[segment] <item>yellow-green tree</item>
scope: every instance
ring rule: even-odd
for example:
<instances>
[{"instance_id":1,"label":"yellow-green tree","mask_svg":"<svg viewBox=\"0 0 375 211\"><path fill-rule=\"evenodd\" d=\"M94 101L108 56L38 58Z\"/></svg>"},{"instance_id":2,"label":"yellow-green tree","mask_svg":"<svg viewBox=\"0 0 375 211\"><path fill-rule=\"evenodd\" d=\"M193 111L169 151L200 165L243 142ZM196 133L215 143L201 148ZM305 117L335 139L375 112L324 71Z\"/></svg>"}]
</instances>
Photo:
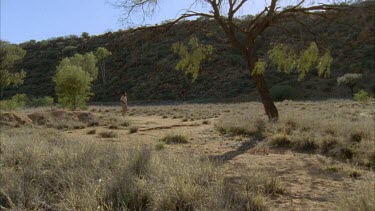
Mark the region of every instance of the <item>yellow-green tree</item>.
<instances>
[{"instance_id":1,"label":"yellow-green tree","mask_svg":"<svg viewBox=\"0 0 375 211\"><path fill-rule=\"evenodd\" d=\"M155 27L163 27L168 30L170 26L177 23L182 20L189 19L193 17L200 17L210 19L216 22L223 31L230 46L240 52L247 63L247 67L252 76L252 80L254 81L266 114L270 120L277 120L279 116L278 111L270 94L266 80L263 74L266 66L269 62L263 58L263 53L258 51L256 43L266 30L272 27L281 27L286 23L293 21L299 21L303 16L316 17L326 17L333 14L337 14L346 9L355 9L357 6L340 5L341 1L329 1L325 4L315 1L298 0L289 2L278 0L260 1L238 0L185 0L191 4L186 8L175 8L180 14L176 19L160 26L152 26ZM274 46L275 50L272 52L279 57L272 59L272 54L270 57L271 63L278 67L287 67L281 71L288 72L296 71L300 73L300 80L311 69L317 68L321 76L328 76L330 65L332 62L329 51L318 52L313 44L304 51L294 52L287 52L291 48L286 48L282 46ZM166 0L118 0L114 5L123 10L125 15L124 19L130 20L132 15L138 15L142 13L147 17L156 12L155 8ZM242 21L238 21L241 12L254 10L258 8L265 8L257 14L253 15L249 15ZM186 71L191 71L191 67L196 68L199 61L203 61L199 57L183 56L179 53L182 59L189 58L194 58L194 66L185 65ZM199 7L208 8L206 13L204 10L192 10ZM288 43L286 42L284 46L289 46L293 44L292 41ZM194 54L197 51L187 51ZM141 27L135 30L142 30ZM301 49L304 46L297 46ZM183 62L178 67L182 67ZM328 11L332 13L323 13ZM288 59L287 61L281 59Z\"/></svg>"},{"instance_id":2,"label":"yellow-green tree","mask_svg":"<svg viewBox=\"0 0 375 211\"><path fill-rule=\"evenodd\" d=\"M0 47L0 82L1 92L0 97L3 98L3 92L4 88L11 86L17 87L23 83L26 76L26 72L22 71L24 70L18 71L15 69L15 65L22 60L26 53L26 51L14 44L10 44L6 42L2 41L0 41L1 46Z\"/></svg>"},{"instance_id":3,"label":"yellow-green tree","mask_svg":"<svg viewBox=\"0 0 375 211\"><path fill-rule=\"evenodd\" d=\"M56 75L54 81L56 85L55 90L58 97L58 102L64 107L74 110L77 108L84 108L91 95L91 85L92 81L96 79L98 74L98 70L95 65L96 61L95 56L91 53L84 54L86 55L76 54L75 56L63 59L57 69Z\"/></svg>"}]
</instances>

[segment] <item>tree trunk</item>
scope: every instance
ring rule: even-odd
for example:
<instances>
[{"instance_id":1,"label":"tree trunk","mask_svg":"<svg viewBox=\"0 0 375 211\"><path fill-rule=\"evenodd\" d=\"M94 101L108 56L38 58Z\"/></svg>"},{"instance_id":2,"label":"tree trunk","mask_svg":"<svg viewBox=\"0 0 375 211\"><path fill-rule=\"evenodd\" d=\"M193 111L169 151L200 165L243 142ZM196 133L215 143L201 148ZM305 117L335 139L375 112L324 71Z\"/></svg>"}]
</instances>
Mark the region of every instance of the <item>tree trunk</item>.
<instances>
[{"instance_id":1,"label":"tree trunk","mask_svg":"<svg viewBox=\"0 0 375 211\"><path fill-rule=\"evenodd\" d=\"M250 49L247 53L247 54L246 58L248 63L248 67L252 76L252 79L255 81L258 93L259 93L265 112L268 117L270 121L278 121L279 116L278 113L278 109L277 109L271 96L270 97L269 89L265 80L263 74L257 74L253 75L252 72L258 59L255 53L254 49Z\"/></svg>"},{"instance_id":2,"label":"tree trunk","mask_svg":"<svg viewBox=\"0 0 375 211\"><path fill-rule=\"evenodd\" d=\"M266 113L270 121L278 121L278 116L279 118L278 111L278 110L275 105L273 100L270 95L268 87L263 75L255 75L252 77L256 84L257 89L259 94Z\"/></svg>"}]
</instances>

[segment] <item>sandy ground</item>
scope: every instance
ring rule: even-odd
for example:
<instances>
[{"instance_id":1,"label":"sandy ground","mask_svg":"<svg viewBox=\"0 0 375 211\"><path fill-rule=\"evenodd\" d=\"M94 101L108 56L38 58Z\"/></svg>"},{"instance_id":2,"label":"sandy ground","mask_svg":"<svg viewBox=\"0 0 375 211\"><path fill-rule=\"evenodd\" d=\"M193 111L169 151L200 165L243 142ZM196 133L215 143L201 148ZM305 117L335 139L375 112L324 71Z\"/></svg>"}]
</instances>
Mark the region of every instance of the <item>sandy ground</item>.
<instances>
[{"instance_id":1,"label":"sandy ground","mask_svg":"<svg viewBox=\"0 0 375 211\"><path fill-rule=\"evenodd\" d=\"M265 147L256 140L249 138L224 136L218 133L213 126L218 118L212 118L205 120L184 121L155 115L149 116L138 115L122 117L117 111L104 115L113 115L114 118L123 119L130 122L132 126L126 127L121 126L117 129L110 130L118 134L117 138L102 138L97 134L103 131L109 131L108 125L63 132L68 136L78 140L87 140L122 143L129 146L139 146L154 147L166 134L182 134L188 136L189 144L166 145L164 150L168 150L174 153L189 153L200 156L207 156L221 160L227 180L238 186L243 185L243 176L250 176L256 172L265 171L274 173L281 181L287 193L270 198L270 204L273 210L338 210L337 205L341 193L354 190L358 183L365 178L375 179L371 172L366 172L360 179L353 179L344 171L332 172L325 168L333 165L347 165L329 158L315 154L297 153L289 151L276 150ZM138 132L130 133L128 128L138 126ZM96 129L96 134L88 136L87 131Z\"/></svg>"}]
</instances>

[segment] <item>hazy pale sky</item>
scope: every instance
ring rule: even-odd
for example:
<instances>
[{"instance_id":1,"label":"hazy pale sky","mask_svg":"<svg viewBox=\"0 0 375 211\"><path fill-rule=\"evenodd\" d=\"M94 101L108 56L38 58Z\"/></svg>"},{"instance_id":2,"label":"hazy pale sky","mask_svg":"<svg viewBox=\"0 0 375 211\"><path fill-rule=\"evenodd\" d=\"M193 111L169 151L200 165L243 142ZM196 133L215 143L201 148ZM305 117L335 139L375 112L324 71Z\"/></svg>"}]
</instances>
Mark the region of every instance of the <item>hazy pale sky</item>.
<instances>
[{"instance_id":1,"label":"hazy pale sky","mask_svg":"<svg viewBox=\"0 0 375 211\"><path fill-rule=\"evenodd\" d=\"M114 0L0 0L1 16L0 39L8 41L12 43L21 43L33 39L38 41L54 37L70 35L74 34L79 36L83 32L87 32L91 35L96 35L101 34L108 30L116 31L121 28L123 29L129 27L120 22L121 10L114 8L109 2L114 2ZM180 10L189 6L192 0L163 0L153 17L144 22L140 17L134 16L133 21L138 24L153 24L162 22L163 20L174 19ZM243 14L253 13L262 9L268 0L262 0L261 3L254 4L252 1L244 8L253 8L250 10L240 12ZM207 11L209 9L198 5L193 10Z\"/></svg>"}]
</instances>

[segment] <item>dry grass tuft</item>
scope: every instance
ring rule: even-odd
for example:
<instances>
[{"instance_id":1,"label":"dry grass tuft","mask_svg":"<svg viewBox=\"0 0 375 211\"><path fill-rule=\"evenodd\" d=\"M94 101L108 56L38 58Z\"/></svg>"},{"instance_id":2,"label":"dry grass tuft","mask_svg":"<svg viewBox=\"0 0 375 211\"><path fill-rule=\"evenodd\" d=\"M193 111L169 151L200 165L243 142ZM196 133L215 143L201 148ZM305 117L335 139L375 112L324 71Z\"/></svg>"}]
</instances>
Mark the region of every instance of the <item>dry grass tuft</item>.
<instances>
[{"instance_id":1,"label":"dry grass tuft","mask_svg":"<svg viewBox=\"0 0 375 211\"><path fill-rule=\"evenodd\" d=\"M178 134L170 134L166 135L164 138L163 137L160 141L167 144L184 144L188 143L188 138L186 136Z\"/></svg>"},{"instance_id":2,"label":"dry grass tuft","mask_svg":"<svg viewBox=\"0 0 375 211\"><path fill-rule=\"evenodd\" d=\"M89 135L91 135L96 134L96 130L94 129L95 130L90 130L86 133Z\"/></svg>"},{"instance_id":3,"label":"dry grass tuft","mask_svg":"<svg viewBox=\"0 0 375 211\"><path fill-rule=\"evenodd\" d=\"M124 148L122 145L85 141L78 142L67 138L54 130L38 130L25 128L2 141L3 153L0 159L2 166L0 173L0 185L5 194L14 202L15 210L174 210L256 210L266 210L264 199L255 193L249 197L237 194L228 194L223 175L217 165L213 165L208 159L203 159L183 154L176 155L165 153L158 153L147 148L137 149Z\"/></svg>"},{"instance_id":4,"label":"dry grass tuft","mask_svg":"<svg viewBox=\"0 0 375 211\"><path fill-rule=\"evenodd\" d=\"M291 141L289 136L285 133L276 133L271 137L270 142L269 142L271 146L282 147L288 147L292 145L292 141Z\"/></svg>"},{"instance_id":5,"label":"dry grass tuft","mask_svg":"<svg viewBox=\"0 0 375 211\"><path fill-rule=\"evenodd\" d=\"M261 119L256 119L242 116L227 116L221 119L215 124L215 128L222 134L226 134L234 136L242 135L243 136L251 136L253 135L262 137L266 127L266 123Z\"/></svg>"},{"instance_id":6,"label":"dry grass tuft","mask_svg":"<svg viewBox=\"0 0 375 211\"><path fill-rule=\"evenodd\" d=\"M105 138L114 138L118 136L117 133L116 133L112 131L102 131L104 132L100 132L99 135L100 137Z\"/></svg>"},{"instance_id":7,"label":"dry grass tuft","mask_svg":"<svg viewBox=\"0 0 375 211\"><path fill-rule=\"evenodd\" d=\"M120 125L124 127L126 127L130 126L130 122L129 121L125 121L120 124Z\"/></svg>"},{"instance_id":8,"label":"dry grass tuft","mask_svg":"<svg viewBox=\"0 0 375 211\"><path fill-rule=\"evenodd\" d=\"M133 134L131 133L137 133L139 129L137 126L133 126L129 129L129 133Z\"/></svg>"},{"instance_id":9,"label":"dry grass tuft","mask_svg":"<svg viewBox=\"0 0 375 211\"><path fill-rule=\"evenodd\" d=\"M110 129L119 129L119 128L117 124L113 124L108 127Z\"/></svg>"},{"instance_id":10,"label":"dry grass tuft","mask_svg":"<svg viewBox=\"0 0 375 211\"><path fill-rule=\"evenodd\" d=\"M375 210L375 198L374 181L373 179L374 178L362 181L358 181L358 184L356 190L343 194L341 194L340 199L338 205L341 211L346 211L358 210L365 211L371 211Z\"/></svg>"}]
</instances>

